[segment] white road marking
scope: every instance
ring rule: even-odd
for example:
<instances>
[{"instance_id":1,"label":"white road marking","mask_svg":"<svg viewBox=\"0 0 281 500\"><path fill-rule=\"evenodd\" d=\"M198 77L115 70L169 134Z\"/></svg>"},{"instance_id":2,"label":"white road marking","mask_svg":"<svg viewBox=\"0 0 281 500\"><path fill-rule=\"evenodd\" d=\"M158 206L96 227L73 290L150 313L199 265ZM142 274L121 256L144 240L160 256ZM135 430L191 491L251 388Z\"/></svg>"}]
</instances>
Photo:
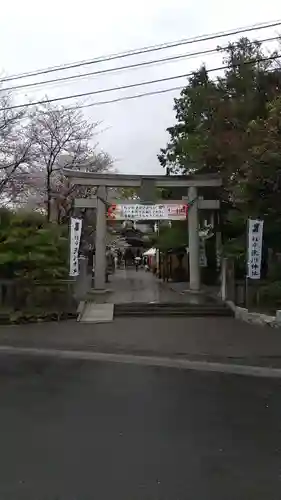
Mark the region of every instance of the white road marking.
<instances>
[{"instance_id":1,"label":"white road marking","mask_svg":"<svg viewBox=\"0 0 281 500\"><path fill-rule=\"evenodd\" d=\"M75 359L93 361L121 363L150 366L155 366L207 372L215 372L266 378L281 378L281 369L277 368L264 367L225 363L202 361L193 361L186 359L182 359L162 357L104 353L87 351L76 351L42 348L43 349L6 346L0 346L0 353L12 355L27 355L39 357L51 357L63 359Z\"/></svg>"}]
</instances>

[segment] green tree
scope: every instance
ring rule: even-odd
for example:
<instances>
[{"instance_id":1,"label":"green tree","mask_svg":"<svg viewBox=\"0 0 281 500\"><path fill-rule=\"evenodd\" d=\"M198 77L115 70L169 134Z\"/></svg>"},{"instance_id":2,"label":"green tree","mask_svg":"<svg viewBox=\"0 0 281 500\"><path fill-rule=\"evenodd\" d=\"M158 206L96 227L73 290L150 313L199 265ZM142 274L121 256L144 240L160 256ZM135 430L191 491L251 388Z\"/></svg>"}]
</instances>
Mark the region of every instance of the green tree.
<instances>
[{"instance_id":1,"label":"green tree","mask_svg":"<svg viewBox=\"0 0 281 500\"><path fill-rule=\"evenodd\" d=\"M34 281L38 280L52 282L56 280L67 276L68 254L67 228L53 224L46 223L45 218L40 213L32 213L20 212L16 213L6 210L1 210L0 217L0 276L6 278L17 278L29 281Z\"/></svg>"},{"instance_id":2,"label":"green tree","mask_svg":"<svg viewBox=\"0 0 281 500\"><path fill-rule=\"evenodd\" d=\"M166 225L164 227L163 225L159 227L159 234L152 237L152 242L156 248L158 248L164 253L172 249L176 249L188 246L188 231L186 222L178 221L173 221L171 227Z\"/></svg>"},{"instance_id":3,"label":"green tree","mask_svg":"<svg viewBox=\"0 0 281 500\"><path fill-rule=\"evenodd\" d=\"M223 178L225 188L232 202L235 192L232 188L244 177L244 169L243 164L248 156L248 137L246 133L249 123L253 120L267 117L267 105L274 97L280 93L281 79L281 72L273 68L274 62L266 59L259 42L252 42L243 37L237 44L230 44L225 51L223 61L226 67L223 75L215 80L211 80L207 71L204 66L190 78L187 86L182 90L180 98L175 100L176 124L168 129L170 140L166 147L160 151L159 160L162 166L169 169L173 173L189 174L194 172L207 173L218 172Z\"/></svg>"},{"instance_id":4,"label":"green tree","mask_svg":"<svg viewBox=\"0 0 281 500\"><path fill-rule=\"evenodd\" d=\"M244 166L245 172L243 181L240 186L243 202L243 210L247 212L254 217L259 217L265 220L265 234L268 245L276 250L281 251L280 231L281 223L281 210L280 206L281 192L281 97L278 97L268 105L268 113L266 118L252 121L249 126L248 133L250 145L248 161Z\"/></svg>"},{"instance_id":5,"label":"green tree","mask_svg":"<svg viewBox=\"0 0 281 500\"><path fill-rule=\"evenodd\" d=\"M170 140L165 148L160 151L159 160L162 166L169 169L173 173L189 174L194 173L217 173L223 178L223 188L220 194L222 202L223 230L225 239L233 241L237 248L237 237L240 241L239 248L245 248L246 219L251 215L261 216L274 209L269 207L272 203L277 209L276 198L272 194L269 203L269 192L273 184L276 194L277 166L280 156L277 120L277 105L276 98L281 95L281 69L277 67L274 58L276 54L266 55L263 51L259 42L252 42L243 37L238 43L228 45L227 50L222 50L224 63L226 67L223 74L215 80L211 79L205 67L194 73L178 99L175 99L176 124L168 129ZM275 218L277 225L280 218L276 209L274 215L267 218L266 226L271 236L276 229ZM275 129L269 133L272 121L275 120ZM275 118L271 103L274 103ZM265 180L267 188L262 187ZM265 188L268 196L263 193ZM268 224L273 224L271 229Z\"/></svg>"}]
</instances>

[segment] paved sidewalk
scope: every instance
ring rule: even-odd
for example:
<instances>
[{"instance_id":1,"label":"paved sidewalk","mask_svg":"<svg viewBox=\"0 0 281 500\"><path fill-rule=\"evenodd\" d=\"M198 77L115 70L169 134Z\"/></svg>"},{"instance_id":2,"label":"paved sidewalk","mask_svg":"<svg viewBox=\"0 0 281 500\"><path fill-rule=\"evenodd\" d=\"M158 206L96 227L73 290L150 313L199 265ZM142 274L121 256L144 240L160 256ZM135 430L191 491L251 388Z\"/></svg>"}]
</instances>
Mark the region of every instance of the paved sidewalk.
<instances>
[{"instance_id":1,"label":"paved sidewalk","mask_svg":"<svg viewBox=\"0 0 281 500\"><path fill-rule=\"evenodd\" d=\"M110 277L110 281L108 288L113 291L106 295L106 301L114 304L138 302L139 303L152 303L150 302L171 303L176 302L189 303L193 302L198 303L214 302L214 299L210 298L205 294L182 293L188 288L188 283L164 283L156 278L151 272L146 272L141 268L138 272L133 268L128 268L124 270L119 269Z\"/></svg>"},{"instance_id":2,"label":"paved sidewalk","mask_svg":"<svg viewBox=\"0 0 281 500\"><path fill-rule=\"evenodd\" d=\"M186 317L182 318L162 317L148 318L116 318L112 323L102 324L83 324L72 321L14 326L0 326L0 345L8 346L88 351L121 354L129 354L184 358L192 360L201 360L226 363L241 363L249 365L281 367L281 330L250 325L231 318L214 318Z\"/></svg>"},{"instance_id":3,"label":"paved sidewalk","mask_svg":"<svg viewBox=\"0 0 281 500\"><path fill-rule=\"evenodd\" d=\"M160 299L159 294L159 287L156 279L154 275L141 269L137 272L134 268L130 269L118 269L110 278L110 282L108 288L112 290L112 293L108 294L107 301L117 304L121 303L142 302L146 303L153 302L159 302Z\"/></svg>"}]
</instances>

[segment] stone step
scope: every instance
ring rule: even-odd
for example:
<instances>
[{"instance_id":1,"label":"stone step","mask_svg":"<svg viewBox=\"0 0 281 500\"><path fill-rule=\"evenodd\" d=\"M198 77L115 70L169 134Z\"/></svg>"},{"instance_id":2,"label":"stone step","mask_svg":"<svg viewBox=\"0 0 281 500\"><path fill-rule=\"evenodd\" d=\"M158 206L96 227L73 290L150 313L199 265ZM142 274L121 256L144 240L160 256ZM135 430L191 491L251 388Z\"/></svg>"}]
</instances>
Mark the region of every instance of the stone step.
<instances>
[{"instance_id":1,"label":"stone step","mask_svg":"<svg viewBox=\"0 0 281 500\"><path fill-rule=\"evenodd\" d=\"M113 321L114 309L114 305L110 303L105 303L101 304L95 303L91 301L87 301L81 309L80 313L78 317L78 321L84 323L96 323L109 322Z\"/></svg>"},{"instance_id":2,"label":"stone step","mask_svg":"<svg viewBox=\"0 0 281 500\"><path fill-rule=\"evenodd\" d=\"M171 303L167 304L163 303L151 303L147 304L143 303L125 303L121 304L115 304L114 309L114 317L123 316L233 316L233 312L226 305L217 303L200 305L195 304Z\"/></svg>"}]
</instances>

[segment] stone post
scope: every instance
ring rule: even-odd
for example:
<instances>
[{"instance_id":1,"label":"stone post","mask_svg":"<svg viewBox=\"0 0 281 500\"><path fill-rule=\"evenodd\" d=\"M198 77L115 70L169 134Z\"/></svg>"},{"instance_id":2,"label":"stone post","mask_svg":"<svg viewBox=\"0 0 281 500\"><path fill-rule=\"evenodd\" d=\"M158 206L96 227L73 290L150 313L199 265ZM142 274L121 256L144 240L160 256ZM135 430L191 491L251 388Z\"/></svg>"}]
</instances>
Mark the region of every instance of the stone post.
<instances>
[{"instance_id":1,"label":"stone post","mask_svg":"<svg viewBox=\"0 0 281 500\"><path fill-rule=\"evenodd\" d=\"M200 290L200 279L199 256L199 219L198 212L197 187L189 187L188 192L188 201L190 205L188 212L188 222L189 244L189 262L190 284L190 290L196 292Z\"/></svg>"},{"instance_id":2,"label":"stone post","mask_svg":"<svg viewBox=\"0 0 281 500\"><path fill-rule=\"evenodd\" d=\"M75 280L74 291L75 298L78 300L85 300L88 291L90 290L91 286L91 276L88 275L88 265L87 258L83 256L79 257L79 274Z\"/></svg>"},{"instance_id":3,"label":"stone post","mask_svg":"<svg viewBox=\"0 0 281 500\"><path fill-rule=\"evenodd\" d=\"M105 290L106 266L106 206L105 202L106 198L106 186L99 186L97 192L97 201L96 224L95 247L95 264L94 285L95 290Z\"/></svg>"},{"instance_id":4,"label":"stone post","mask_svg":"<svg viewBox=\"0 0 281 500\"><path fill-rule=\"evenodd\" d=\"M221 262L221 297L223 301L228 300L235 301L235 284L234 267L234 263L232 259L224 258L223 258Z\"/></svg>"},{"instance_id":5,"label":"stone post","mask_svg":"<svg viewBox=\"0 0 281 500\"><path fill-rule=\"evenodd\" d=\"M217 212L214 218L215 222L213 228L214 226L216 245L216 265L218 271L221 268L222 250L222 237L221 228L220 215L218 211Z\"/></svg>"}]
</instances>

